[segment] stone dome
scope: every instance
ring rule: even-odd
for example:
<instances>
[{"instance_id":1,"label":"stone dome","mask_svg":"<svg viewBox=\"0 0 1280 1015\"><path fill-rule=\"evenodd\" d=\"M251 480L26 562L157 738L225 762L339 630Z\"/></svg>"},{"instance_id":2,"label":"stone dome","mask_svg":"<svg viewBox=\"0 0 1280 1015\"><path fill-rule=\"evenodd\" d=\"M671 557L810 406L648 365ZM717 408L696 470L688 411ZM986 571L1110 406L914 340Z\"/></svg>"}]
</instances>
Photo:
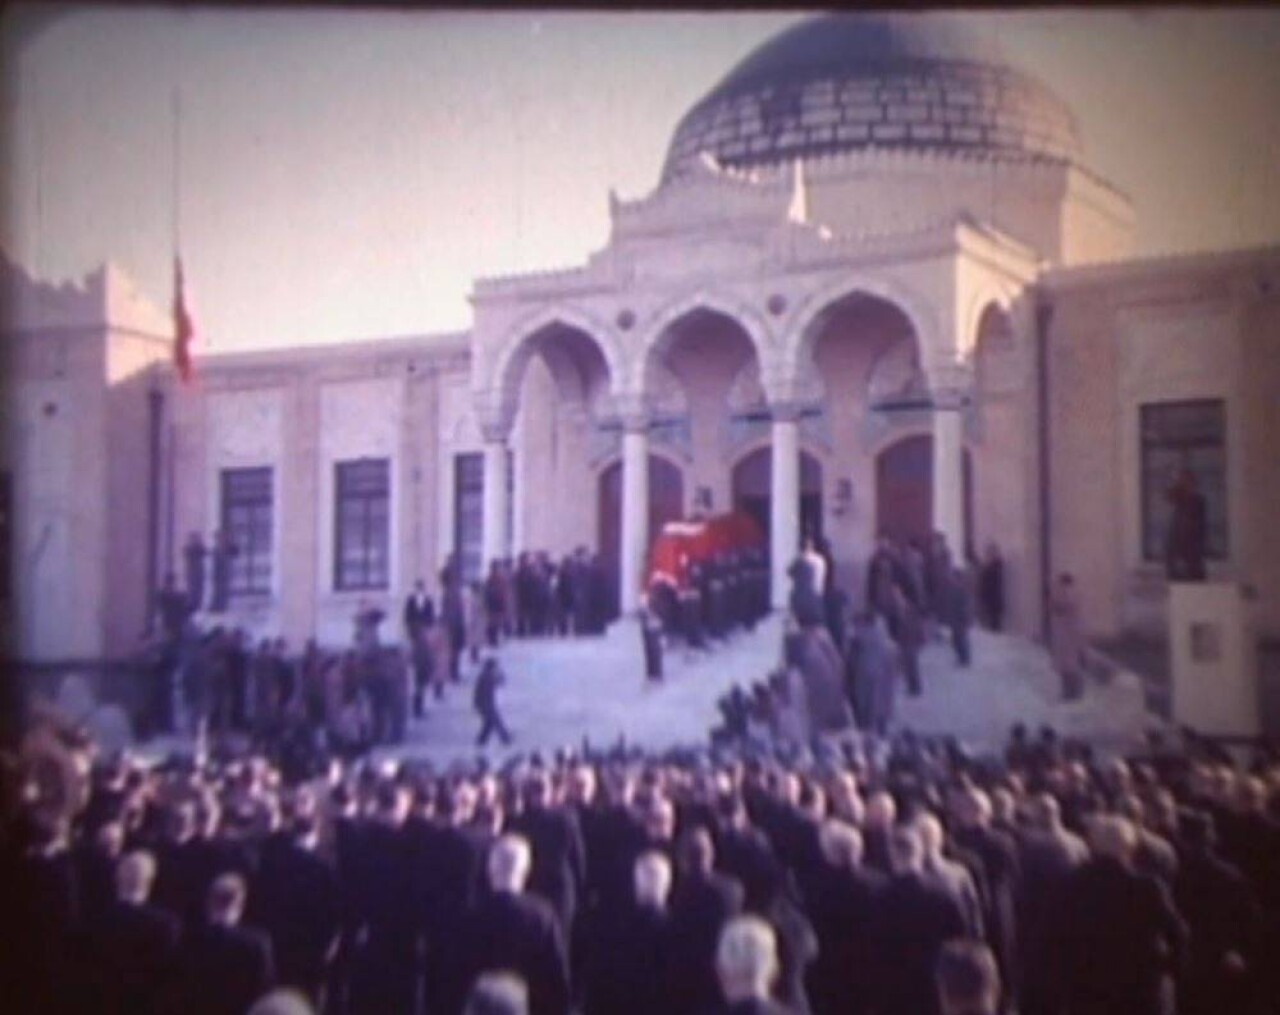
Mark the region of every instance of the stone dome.
<instances>
[{"instance_id":1,"label":"stone dome","mask_svg":"<svg viewBox=\"0 0 1280 1015\"><path fill-rule=\"evenodd\" d=\"M662 175L664 183L685 174L704 151L726 167L743 168L867 149L964 153L997 158L1033 158L1079 162L1082 149L1075 117L1066 103L1033 76L1009 65L994 41L967 30L949 14L831 14L799 23L751 53L681 119L669 147Z\"/></svg>"}]
</instances>

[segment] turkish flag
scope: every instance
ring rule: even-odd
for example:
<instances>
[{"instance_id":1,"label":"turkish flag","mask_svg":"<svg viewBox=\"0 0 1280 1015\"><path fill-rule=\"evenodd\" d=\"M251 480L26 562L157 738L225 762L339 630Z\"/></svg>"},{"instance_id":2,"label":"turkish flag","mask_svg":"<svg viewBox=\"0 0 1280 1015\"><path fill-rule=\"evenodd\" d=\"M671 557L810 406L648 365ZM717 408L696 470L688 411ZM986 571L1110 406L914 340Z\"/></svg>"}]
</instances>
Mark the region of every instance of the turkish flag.
<instances>
[{"instance_id":1,"label":"turkish flag","mask_svg":"<svg viewBox=\"0 0 1280 1015\"><path fill-rule=\"evenodd\" d=\"M182 382L187 383L192 379L194 368L191 347L195 334L194 324L185 299L183 270L180 256L176 256L173 306L174 326L174 365Z\"/></svg>"}]
</instances>

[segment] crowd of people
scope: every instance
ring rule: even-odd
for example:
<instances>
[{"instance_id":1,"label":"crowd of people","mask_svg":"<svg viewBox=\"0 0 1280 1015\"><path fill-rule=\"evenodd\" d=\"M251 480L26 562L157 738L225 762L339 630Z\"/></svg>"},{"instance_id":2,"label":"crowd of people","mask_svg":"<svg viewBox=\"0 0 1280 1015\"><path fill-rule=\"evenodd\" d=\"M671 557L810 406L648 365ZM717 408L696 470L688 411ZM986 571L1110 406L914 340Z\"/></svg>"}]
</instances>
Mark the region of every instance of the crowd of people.
<instances>
[{"instance_id":1,"label":"crowd of people","mask_svg":"<svg viewBox=\"0 0 1280 1015\"><path fill-rule=\"evenodd\" d=\"M836 578L829 550L821 540L809 540L791 566L787 625L780 666L749 686L735 685L718 702L721 721L712 734L719 743L806 744L815 736L850 728L883 736L893 725L900 686L911 697L923 694L919 657L929 640L950 641L958 667L971 665L970 629L975 619L997 632L1002 627L1004 607L1003 561L994 543L981 563L970 558L965 568L954 565L944 535L934 534L925 553L919 543L882 538L868 563L864 596L856 612ZM1076 617L1074 600L1060 590L1054 599L1055 663L1069 666L1071 686L1078 688L1082 645L1077 626L1067 626Z\"/></svg>"},{"instance_id":2,"label":"crowd of people","mask_svg":"<svg viewBox=\"0 0 1280 1015\"><path fill-rule=\"evenodd\" d=\"M411 719L424 717L431 700L440 700L469 673L476 677L475 706L490 731L509 738L492 696L502 677L481 665L481 652L510 638L599 634L616 614L613 585L599 557L580 548L557 563L547 553L523 553L515 560L494 561L484 581L464 582L451 558L439 575L438 598L418 580L402 607L402 633L387 629L385 612L364 602L356 608L351 643L341 650L321 648L313 638L295 652L283 638L263 638L255 645L245 629L221 623L228 595L215 589L204 606L203 547L191 539L187 588L179 588L171 574L158 594L158 630L151 644L151 696L138 718L141 734L237 735L295 766L304 766L320 752L355 758L375 746L403 742Z\"/></svg>"},{"instance_id":3,"label":"crowd of people","mask_svg":"<svg viewBox=\"0 0 1280 1015\"><path fill-rule=\"evenodd\" d=\"M405 650L379 642L380 611L359 610L352 648L334 656L308 645L295 663L280 641L249 648L234 632L207 631L182 668L211 727L247 733L157 764L100 755L81 732L51 720L35 729L21 751L0 753L0 843L10 924L0 989L23 1010L133 1012L537 1015L1280 1015L1280 862L1280 757L1234 758L1205 743L1155 740L1128 758L1100 758L1086 745L1016 728L1002 754L974 756L955 743L890 732L893 686L911 682L902 631L913 623L964 653L953 628L959 588L987 624L999 626L988 568L967 577L935 542L931 557L886 541L870 564L865 608L850 616L820 547L809 545L796 562L782 669L750 693L735 688L707 745L659 754L628 748L517 754L496 768L481 758L440 769L426 763L373 763L363 753L374 735L395 738L398 722L490 640L556 631L515 610L478 643L440 637L465 609L462 586L446 579L439 610L419 586L404 605ZM493 699L502 674L488 657L478 665L475 694L488 687L482 734L510 738ZM340 717L354 705L379 732L345 738ZM301 757L286 750L293 730L320 727ZM373 688L385 673L397 673L390 701Z\"/></svg>"},{"instance_id":4,"label":"crowd of people","mask_svg":"<svg viewBox=\"0 0 1280 1015\"><path fill-rule=\"evenodd\" d=\"M557 562L547 551L523 552L514 560L509 558L493 562L483 580L475 589L487 643L494 647L503 638L600 634L618 614L616 580L601 555L580 547Z\"/></svg>"},{"instance_id":5,"label":"crowd of people","mask_svg":"<svg viewBox=\"0 0 1280 1015\"><path fill-rule=\"evenodd\" d=\"M1280 1007L1280 764L1274 755L1240 765L1205 747L1158 743L1126 759L1096 757L1086 746L1016 729L1002 755L972 756L952 742L860 736L787 751L705 747L656 755L637 750L521 756L494 770L479 762L439 770L416 764L332 763L320 777L292 780L260 754L144 764L127 756L100 757L76 730L47 726L0 767L0 834L8 927L1 984L9 1011L236 1013L286 987L293 1007L268 1011L689 1015L747 1012L858 1015L1268 1015Z\"/></svg>"}]
</instances>

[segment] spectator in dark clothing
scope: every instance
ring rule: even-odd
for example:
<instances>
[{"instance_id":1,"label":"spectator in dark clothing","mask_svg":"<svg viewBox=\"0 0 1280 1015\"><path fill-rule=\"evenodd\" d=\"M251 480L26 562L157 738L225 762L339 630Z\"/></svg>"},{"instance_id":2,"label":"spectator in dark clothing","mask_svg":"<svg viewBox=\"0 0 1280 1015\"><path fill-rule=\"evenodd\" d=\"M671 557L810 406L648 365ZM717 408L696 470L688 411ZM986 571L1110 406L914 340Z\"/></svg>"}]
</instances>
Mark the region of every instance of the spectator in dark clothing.
<instances>
[{"instance_id":1,"label":"spectator in dark clothing","mask_svg":"<svg viewBox=\"0 0 1280 1015\"><path fill-rule=\"evenodd\" d=\"M1252 1013L1263 1010L1261 996L1263 981L1258 969L1263 941L1263 914L1251 886L1236 868L1223 861L1215 852L1212 817L1193 811L1183 819L1181 856L1173 891L1178 910L1192 929L1179 1010L1180 1015L1212 1015L1217 1012Z\"/></svg>"},{"instance_id":2,"label":"spectator in dark clothing","mask_svg":"<svg viewBox=\"0 0 1280 1015\"><path fill-rule=\"evenodd\" d=\"M410 1010L416 991L416 932L420 924L413 890L415 883L409 865L411 856L403 828L411 802L403 786L387 784L378 789L375 817L358 841L357 880L358 946L354 953L351 993L353 1011L371 1013Z\"/></svg>"},{"instance_id":3,"label":"spectator in dark clothing","mask_svg":"<svg viewBox=\"0 0 1280 1015\"><path fill-rule=\"evenodd\" d=\"M717 946L715 967L724 999L723 1003L712 1011L717 1015L791 1015L789 1009L771 999L770 988L777 974L778 962L775 935L769 924L755 916L742 916L732 919L722 932Z\"/></svg>"},{"instance_id":4,"label":"spectator in dark clothing","mask_svg":"<svg viewBox=\"0 0 1280 1015\"><path fill-rule=\"evenodd\" d=\"M525 809L508 823L508 831L521 835L529 842L533 858L528 890L542 897L557 914L563 935L568 939L585 885L585 861L582 834L573 810L552 806L550 781L544 773L535 773L525 784Z\"/></svg>"},{"instance_id":5,"label":"spectator in dark clothing","mask_svg":"<svg viewBox=\"0 0 1280 1015\"><path fill-rule=\"evenodd\" d=\"M744 907L761 915L772 899L783 877L783 872L769 839L749 821L746 809L740 798L730 795L719 800L718 811L721 821L716 851L718 868L741 883L745 894Z\"/></svg>"},{"instance_id":6,"label":"spectator in dark clothing","mask_svg":"<svg viewBox=\"0 0 1280 1015\"><path fill-rule=\"evenodd\" d=\"M1188 933L1166 890L1152 877L1134 873L1131 866L1137 838L1131 824L1122 818L1105 816L1095 819L1090 839L1095 857L1071 874L1060 899L1057 934L1064 964L1062 983L1067 1010L1080 1015L1166 1015L1169 1009L1170 976L1177 973Z\"/></svg>"},{"instance_id":7,"label":"spectator in dark clothing","mask_svg":"<svg viewBox=\"0 0 1280 1015\"><path fill-rule=\"evenodd\" d=\"M336 948L341 912L337 880L332 866L317 853L318 840L314 817L302 816L294 819L293 825L272 850L265 849L252 896L258 924L270 934L280 983L299 989L317 1005L321 1005L329 964Z\"/></svg>"},{"instance_id":8,"label":"spectator in dark clothing","mask_svg":"<svg viewBox=\"0 0 1280 1015\"><path fill-rule=\"evenodd\" d=\"M125 1015L145 1015L161 1011L160 990L171 974L179 943L181 924L177 917L148 903L156 869L155 860L148 852L134 851L120 860L115 873L117 898L89 927L90 988L95 1011Z\"/></svg>"},{"instance_id":9,"label":"spectator in dark clothing","mask_svg":"<svg viewBox=\"0 0 1280 1015\"><path fill-rule=\"evenodd\" d=\"M989 795L970 786L957 792L952 797L953 838L957 847L973 855L980 865L985 894L983 921L990 944L1000 966L1003 982L1017 983L1017 941L1016 908L1019 875L1016 843L1007 835L992 828L992 808Z\"/></svg>"},{"instance_id":10,"label":"spectator in dark clothing","mask_svg":"<svg viewBox=\"0 0 1280 1015\"><path fill-rule=\"evenodd\" d=\"M1084 841L1063 827L1056 799L1048 794L1040 794L1030 799L1027 810L1027 826L1020 845L1019 859L1020 875L1015 907L1015 919L1019 935L1019 978L1017 985L1021 1015L1055 1015L1057 998L1061 996L1059 956L1052 934L1052 921L1070 874L1088 859L1089 851Z\"/></svg>"},{"instance_id":11,"label":"spectator in dark clothing","mask_svg":"<svg viewBox=\"0 0 1280 1015\"><path fill-rule=\"evenodd\" d=\"M181 1011L187 1015L243 1015L256 999L274 984L275 973L270 939L260 931L239 926L246 902L247 890L244 880L236 873L219 876L210 887L207 902L207 921L189 935L181 950L173 992L174 1002L165 1006L165 1010Z\"/></svg>"},{"instance_id":12,"label":"spectator in dark clothing","mask_svg":"<svg viewBox=\"0 0 1280 1015\"><path fill-rule=\"evenodd\" d=\"M714 957L721 932L728 921L742 912L744 893L739 881L714 871L715 853L712 838L705 828L693 828L680 839L677 848L679 876L671 901L670 938L670 975L672 986L672 1011L678 1015L703 1012L719 1001L719 986L714 973Z\"/></svg>"},{"instance_id":13,"label":"spectator in dark clothing","mask_svg":"<svg viewBox=\"0 0 1280 1015\"><path fill-rule=\"evenodd\" d=\"M442 819L412 853L415 858L415 868L424 872L421 912L426 949L425 990L428 1011L447 1010L454 989L455 965L462 960L458 930L484 889L487 846L484 837L473 825L476 808L475 789L468 783L463 782L454 787L442 804Z\"/></svg>"},{"instance_id":14,"label":"spectator in dark clothing","mask_svg":"<svg viewBox=\"0 0 1280 1015\"><path fill-rule=\"evenodd\" d=\"M481 974L477 979L468 996L463 1015L529 1015L528 988L519 977L510 973L498 972Z\"/></svg>"},{"instance_id":15,"label":"spectator in dark clothing","mask_svg":"<svg viewBox=\"0 0 1280 1015\"><path fill-rule=\"evenodd\" d=\"M819 944L818 956L809 973L809 993L815 1013L843 1012L849 1015L861 1015L871 1011L876 971L876 919L887 880L881 873L862 867L862 839L856 828L834 819L823 824L820 834L822 857L807 900Z\"/></svg>"},{"instance_id":16,"label":"spectator in dark clothing","mask_svg":"<svg viewBox=\"0 0 1280 1015\"><path fill-rule=\"evenodd\" d=\"M85 924L92 924L104 914L116 901L116 869L122 853L124 835L122 825L117 821L109 821L98 827L91 840L84 843L75 851L81 919Z\"/></svg>"},{"instance_id":17,"label":"spectator in dark clothing","mask_svg":"<svg viewBox=\"0 0 1280 1015\"><path fill-rule=\"evenodd\" d=\"M939 1005L934 984L934 972L941 948L947 941L964 935L964 916L955 900L940 886L926 879L922 873L923 851L917 832L909 827L897 826L891 833L889 842L893 875L882 896L877 923L880 973L875 991L878 1011L886 1015L939 1015Z\"/></svg>"},{"instance_id":18,"label":"spectator in dark clothing","mask_svg":"<svg viewBox=\"0 0 1280 1015\"><path fill-rule=\"evenodd\" d=\"M532 865L528 842L516 835L504 835L491 848L487 863L490 891L481 897L463 927L460 971L463 990L481 973L490 970L509 970L518 974L529 986L530 1015L565 1015L569 1006L569 980L565 944L555 915L541 899L523 892Z\"/></svg>"},{"instance_id":19,"label":"spectator in dark clothing","mask_svg":"<svg viewBox=\"0 0 1280 1015\"><path fill-rule=\"evenodd\" d=\"M669 860L660 852L647 852L636 860L634 897L627 905L604 911L597 910L589 937L584 971L586 1015L652 1015L659 1012L671 1012L669 955L670 949L670 930L667 903L672 874Z\"/></svg>"},{"instance_id":20,"label":"spectator in dark clothing","mask_svg":"<svg viewBox=\"0 0 1280 1015\"><path fill-rule=\"evenodd\" d=\"M979 942L970 940L959 940L946 943L942 950L937 965L936 975L941 1015L998 1015L1000 1008L1000 980L996 961L989 948Z\"/></svg>"}]
</instances>

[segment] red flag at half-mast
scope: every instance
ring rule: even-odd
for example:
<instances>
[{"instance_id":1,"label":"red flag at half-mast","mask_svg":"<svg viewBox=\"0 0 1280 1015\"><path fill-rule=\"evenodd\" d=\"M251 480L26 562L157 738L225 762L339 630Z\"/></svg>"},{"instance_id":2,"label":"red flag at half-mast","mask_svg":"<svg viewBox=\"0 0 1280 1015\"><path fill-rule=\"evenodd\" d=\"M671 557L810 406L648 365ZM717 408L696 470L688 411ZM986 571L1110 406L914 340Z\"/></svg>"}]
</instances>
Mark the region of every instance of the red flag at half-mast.
<instances>
[{"instance_id":1,"label":"red flag at half-mast","mask_svg":"<svg viewBox=\"0 0 1280 1015\"><path fill-rule=\"evenodd\" d=\"M194 338L194 324L185 302L183 269L180 256L175 256L174 300L173 304L174 326L174 365L182 382L187 384L192 378L194 365L191 350L191 345Z\"/></svg>"}]
</instances>

